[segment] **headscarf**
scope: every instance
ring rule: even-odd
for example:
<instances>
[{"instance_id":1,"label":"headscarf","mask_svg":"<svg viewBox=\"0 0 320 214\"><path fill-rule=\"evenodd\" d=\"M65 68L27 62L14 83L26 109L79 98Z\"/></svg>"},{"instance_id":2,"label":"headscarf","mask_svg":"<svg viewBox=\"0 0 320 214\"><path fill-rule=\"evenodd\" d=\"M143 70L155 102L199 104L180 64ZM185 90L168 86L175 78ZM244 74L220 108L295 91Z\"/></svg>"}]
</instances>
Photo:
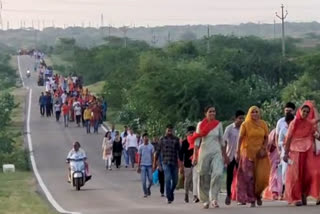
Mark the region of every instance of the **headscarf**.
<instances>
[{"instance_id":1,"label":"headscarf","mask_svg":"<svg viewBox=\"0 0 320 214\"><path fill-rule=\"evenodd\" d=\"M251 106L253 107L250 107L246 116L245 121L246 123L250 123L263 128L264 124L263 126L263 121L261 119L261 112L259 108L260 107L255 106ZM258 112L259 118L257 121L253 120L251 116L251 114L255 109Z\"/></svg>"},{"instance_id":2,"label":"headscarf","mask_svg":"<svg viewBox=\"0 0 320 214\"><path fill-rule=\"evenodd\" d=\"M220 122L221 121L215 120L213 120L209 122L207 118L206 118L202 120L200 124L200 133L198 133L194 132L192 136L188 136L187 139L189 143L189 150L193 149L194 147L195 141L197 138L204 137L208 135L210 131L217 127Z\"/></svg>"},{"instance_id":3,"label":"headscarf","mask_svg":"<svg viewBox=\"0 0 320 214\"><path fill-rule=\"evenodd\" d=\"M306 101L298 110L296 113L296 117L292 125L292 132L290 133L291 137L302 138L308 137L309 136L313 136L313 134L316 128L315 125L315 110L313 105L311 101ZM304 106L308 106L310 109L310 111L307 117L308 118L303 119L302 116L302 107Z\"/></svg>"}]
</instances>

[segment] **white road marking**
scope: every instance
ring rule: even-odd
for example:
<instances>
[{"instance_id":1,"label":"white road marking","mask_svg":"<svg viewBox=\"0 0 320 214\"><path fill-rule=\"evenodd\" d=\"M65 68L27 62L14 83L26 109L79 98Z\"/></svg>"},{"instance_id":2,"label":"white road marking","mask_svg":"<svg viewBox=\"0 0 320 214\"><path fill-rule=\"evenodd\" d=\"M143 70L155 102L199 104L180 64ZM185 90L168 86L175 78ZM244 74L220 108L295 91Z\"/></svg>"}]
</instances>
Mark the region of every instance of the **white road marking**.
<instances>
[{"instance_id":1,"label":"white road marking","mask_svg":"<svg viewBox=\"0 0 320 214\"><path fill-rule=\"evenodd\" d=\"M64 210L57 202L53 197L44 183L41 176L40 175L38 170L33 152L33 148L31 135L30 122L31 109L32 101L32 90L30 87L29 92L28 106L27 117L27 137L28 145L32 167L34 173L39 184L47 199L51 204L59 213L68 214L82 214L79 212L73 212ZM23 82L20 66L20 61L18 55L18 65L21 78L22 82ZM24 82L23 85L24 87Z\"/></svg>"}]
</instances>

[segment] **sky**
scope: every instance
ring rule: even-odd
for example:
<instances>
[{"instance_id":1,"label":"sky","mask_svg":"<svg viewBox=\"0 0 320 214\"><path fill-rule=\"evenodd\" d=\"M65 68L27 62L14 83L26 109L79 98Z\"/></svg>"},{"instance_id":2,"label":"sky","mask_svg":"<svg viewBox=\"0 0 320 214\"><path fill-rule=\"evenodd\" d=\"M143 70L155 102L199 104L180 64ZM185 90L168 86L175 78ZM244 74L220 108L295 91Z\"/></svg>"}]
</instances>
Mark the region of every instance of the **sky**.
<instances>
[{"instance_id":1,"label":"sky","mask_svg":"<svg viewBox=\"0 0 320 214\"><path fill-rule=\"evenodd\" d=\"M62 27L65 26L90 26L89 25L96 27L101 25L101 14L103 14L105 26L111 25L116 27L125 26L154 26L173 25L216 24L237 24L250 22L261 23L273 23L275 18L277 22L281 21L275 17L275 12L281 13L281 3L283 3L288 11L287 21L307 22L308 21L320 21L320 0L222 0L118 0L2 0L2 16L4 28L9 24L10 28L19 28L22 22L27 27L31 27L33 22L35 27L48 27L53 25Z\"/></svg>"}]
</instances>

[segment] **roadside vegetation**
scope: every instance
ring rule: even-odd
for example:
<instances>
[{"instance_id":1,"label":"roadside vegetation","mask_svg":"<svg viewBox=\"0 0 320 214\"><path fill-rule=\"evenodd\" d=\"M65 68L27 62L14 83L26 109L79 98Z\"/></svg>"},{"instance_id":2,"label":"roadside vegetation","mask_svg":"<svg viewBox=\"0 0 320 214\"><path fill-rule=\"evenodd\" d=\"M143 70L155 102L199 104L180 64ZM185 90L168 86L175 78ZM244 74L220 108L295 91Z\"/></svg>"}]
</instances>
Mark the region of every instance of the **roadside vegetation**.
<instances>
[{"instance_id":1,"label":"roadside vegetation","mask_svg":"<svg viewBox=\"0 0 320 214\"><path fill-rule=\"evenodd\" d=\"M15 213L23 214L46 213L51 214L55 213L45 200L37 193L37 185L30 169L28 154L26 147L24 144L24 113L25 99L27 95L27 91L22 87L18 77L16 74L17 67L15 58L12 58L8 55L0 54L0 137L0 166L1 170L0 175L0 213L12 214ZM16 168L16 173L2 173L2 164L14 164Z\"/></svg>"},{"instance_id":2,"label":"roadside vegetation","mask_svg":"<svg viewBox=\"0 0 320 214\"><path fill-rule=\"evenodd\" d=\"M126 48L122 38L110 37L105 39L105 43L91 49L78 47L75 39L60 39L51 54L61 57L64 62L55 66L64 67L64 74L75 73L82 76L86 84L100 84L104 80L104 86L99 94L106 98L111 115L112 122L120 124L129 124L139 131L147 130L152 136L162 134L165 124L174 123L180 136L186 126L194 123L202 118L202 109L209 104L216 105L218 112L218 119L228 123L232 118L234 111L238 109L246 110L252 105L257 105L263 108L264 117L269 123L271 128L275 126L276 119L281 116L283 103L291 100L299 105L304 99L313 99L320 103L319 72L320 52L313 48L310 52L305 48L298 46L299 40L287 37L287 58L282 58L281 53L281 40L265 40L255 37L240 37L219 35L197 40L173 42L162 48L155 48L142 41L128 40Z\"/></svg>"}]
</instances>

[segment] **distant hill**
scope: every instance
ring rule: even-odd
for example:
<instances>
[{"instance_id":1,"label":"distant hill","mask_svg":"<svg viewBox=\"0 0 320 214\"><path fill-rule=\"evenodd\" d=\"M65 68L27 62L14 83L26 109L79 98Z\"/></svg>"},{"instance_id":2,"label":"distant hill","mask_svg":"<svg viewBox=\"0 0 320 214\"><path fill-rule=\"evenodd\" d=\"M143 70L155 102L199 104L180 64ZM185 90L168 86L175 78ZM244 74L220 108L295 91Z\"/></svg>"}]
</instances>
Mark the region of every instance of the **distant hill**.
<instances>
[{"instance_id":1,"label":"distant hill","mask_svg":"<svg viewBox=\"0 0 320 214\"><path fill-rule=\"evenodd\" d=\"M98 28L92 28L70 27L65 29L59 28L46 28L42 31L30 29L22 29L16 30L0 31L0 43L4 44L9 47L14 48L26 47L26 48L46 46L52 46L56 43L57 39L63 37L76 39L78 45L84 47L91 47L99 45L104 42L103 38L110 36L124 37L125 33L128 38L136 40L143 40L155 46L165 46L169 41L188 40L192 40L201 38L207 35L208 31L208 25L186 25L184 26L165 26L148 28L146 27L124 28L105 27L97 29ZM210 35L220 34L224 35L247 36L252 35L268 39L279 38L281 35L281 25L248 23L244 24L236 25L210 25L209 27ZM286 23L286 35L295 38L304 38L309 41L302 42L308 47L317 45L320 41L320 23L316 22L300 23L295 23Z\"/></svg>"}]
</instances>

